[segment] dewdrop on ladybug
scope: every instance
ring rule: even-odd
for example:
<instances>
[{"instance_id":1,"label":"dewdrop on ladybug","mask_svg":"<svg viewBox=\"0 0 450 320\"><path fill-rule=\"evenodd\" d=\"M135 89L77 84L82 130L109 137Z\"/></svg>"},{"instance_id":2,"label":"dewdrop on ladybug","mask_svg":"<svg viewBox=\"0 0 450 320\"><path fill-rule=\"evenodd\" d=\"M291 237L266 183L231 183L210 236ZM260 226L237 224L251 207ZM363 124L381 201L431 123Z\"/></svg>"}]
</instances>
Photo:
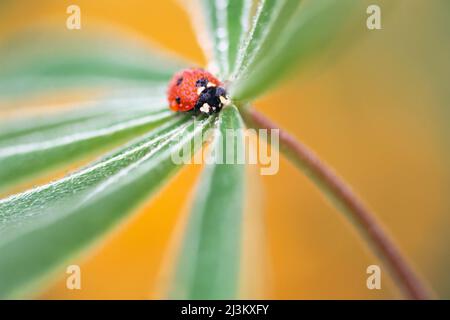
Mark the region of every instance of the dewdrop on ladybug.
<instances>
[{"instance_id":1,"label":"dewdrop on ladybug","mask_svg":"<svg viewBox=\"0 0 450 320\"><path fill-rule=\"evenodd\" d=\"M167 93L169 105L173 111L185 112L190 111L196 114L200 113L210 115L219 112L222 108L231 102L222 83L214 76L210 73L202 69L186 69L174 75L169 85Z\"/></svg>"}]
</instances>

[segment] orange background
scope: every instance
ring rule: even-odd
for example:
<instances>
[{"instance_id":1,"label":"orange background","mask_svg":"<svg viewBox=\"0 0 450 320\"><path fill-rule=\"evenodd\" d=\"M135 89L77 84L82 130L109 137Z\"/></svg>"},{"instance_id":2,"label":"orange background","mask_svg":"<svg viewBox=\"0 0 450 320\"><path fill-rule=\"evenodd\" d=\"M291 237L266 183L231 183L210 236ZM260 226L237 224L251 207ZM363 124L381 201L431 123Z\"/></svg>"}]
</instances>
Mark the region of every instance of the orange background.
<instances>
[{"instance_id":1,"label":"orange background","mask_svg":"<svg viewBox=\"0 0 450 320\"><path fill-rule=\"evenodd\" d=\"M312 147L345 178L372 207L408 256L441 297L450 297L450 258L448 250L450 219L449 126L449 44L448 40L449 8L448 1L395 0L397 4L383 21L383 31L368 31L361 25L364 36L351 45L345 53L321 69L314 68L297 74L291 80L256 102L255 106ZM269 258L264 291L245 296L281 299L350 298L375 299L400 297L385 271L382 277L382 291L366 289L366 267L379 262L367 249L359 236L339 212L329 206L312 183L286 161L281 160L279 174L263 178L263 197L251 200L263 208L266 242L261 244ZM161 193L138 214L121 226L87 256L71 261L71 265L80 263L82 272L82 290L72 291L65 289L65 273L39 297L47 299L135 298L140 299L158 297L159 278L177 222L187 205L187 200L200 168L188 167ZM185 13L172 1L141 0L41 1L5 1L0 6L0 38L32 24L52 21L65 29L66 7L75 3L81 7L82 32L89 32L98 22L119 25L203 65L204 60ZM383 5L386 1L373 1Z\"/></svg>"}]
</instances>

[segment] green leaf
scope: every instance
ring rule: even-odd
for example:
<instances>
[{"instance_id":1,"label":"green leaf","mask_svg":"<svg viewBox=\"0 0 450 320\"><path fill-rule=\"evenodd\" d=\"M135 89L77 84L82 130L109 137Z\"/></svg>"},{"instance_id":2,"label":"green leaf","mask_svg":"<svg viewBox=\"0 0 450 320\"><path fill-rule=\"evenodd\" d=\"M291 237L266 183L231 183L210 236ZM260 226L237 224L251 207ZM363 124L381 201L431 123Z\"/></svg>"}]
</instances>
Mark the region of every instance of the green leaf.
<instances>
[{"instance_id":1,"label":"green leaf","mask_svg":"<svg viewBox=\"0 0 450 320\"><path fill-rule=\"evenodd\" d=\"M59 167L110 147L143 133L167 120L173 115L167 108L162 96L156 98L129 100L105 100L94 104L90 107L66 115L37 120L29 119L7 124L0 131L0 190L44 173L49 170Z\"/></svg>"},{"instance_id":2,"label":"green leaf","mask_svg":"<svg viewBox=\"0 0 450 320\"><path fill-rule=\"evenodd\" d=\"M249 27L249 16L252 0L201 0L207 32L211 41L211 45L214 55L215 64L219 71L219 76L223 79L228 78L230 72L236 61L239 48Z\"/></svg>"},{"instance_id":3,"label":"green leaf","mask_svg":"<svg viewBox=\"0 0 450 320\"><path fill-rule=\"evenodd\" d=\"M186 64L179 60L171 59L151 46L145 46L131 37L125 38L116 30L110 30L109 36L105 31L94 32L87 30L56 32L58 28L49 30L45 29L26 32L4 42L0 48L0 97L13 97L24 93L28 94L67 87L73 89L78 88L105 87L142 86L149 83L166 83L175 72ZM113 31L115 36L111 37Z\"/></svg>"},{"instance_id":4,"label":"green leaf","mask_svg":"<svg viewBox=\"0 0 450 320\"><path fill-rule=\"evenodd\" d=\"M234 70L233 79L240 78L243 72L253 64L263 57L265 53L271 50L271 46L276 42L279 36L292 16L298 8L302 0L258 0L255 15L252 21L250 31L246 37L239 51L238 59Z\"/></svg>"},{"instance_id":5,"label":"green leaf","mask_svg":"<svg viewBox=\"0 0 450 320\"><path fill-rule=\"evenodd\" d=\"M229 0L227 14L228 40L228 63L230 67L229 73L231 72L236 63L239 50L240 47L243 43L247 33L249 29L249 17L252 1L248 0Z\"/></svg>"},{"instance_id":6,"label":"green leaf","mask_svg":"<svg viewBox=\"0 0 450 320\"><path fill-rule=\"evenodd\" d=\"M232 159L233 164L228 161L222 161L223 164L208 164L204 170L197 188L195 199L184 238L179 259L176 267L174 279L170 294L173 298L190 299L231 299L236 298L239 282L242 233L245 174L245 166L236 161L237 150L243 148L243 122L236 108L232 106L224 108L220 116L212 147L212 152L218 154L218 159ZM231 146L226 147L231 140ZM222 155L220 150L226 150Z\"/></svg>"},{"instance_id":7,"label":"green leaf","mask_svg":"<svg viewBox=\"0 0 450 320\"><path fill-rule=\"evenodd\" d=\"M85 249L135 209L162 185L181 165L173 161L173 153L185 148L193 150L199 146L192 142L204 133L214 121L213 116L200 121L185 118L176 120L117 152L113 153L102 160L64 179L0 201L0 219L2 228L0 234L0 297L16 296L37 288L55 271L61 267L74 255Z\"/></svg>"},{"instance_id":8,"label":"green leaf","mask_svg":"<svg viewBox=\"0 0 450 320\"><path fill-rule=\"evenodd\" d=\"M280 27L281 33L275 33L276 37L269 35L253 59L248 58L249 62L247 67L244 63L242 68L230 90L231 94L235 100L247 100L252 99L263 93L273 86L290 71L300 71L299 67L304 66L314 58L323 53L336 40L337 36L354 18L353 13L357 12L366 13L362 9L364 1L358 2L351 0L303 0L298 8L285 25ZM286 4L292 1L286 0Z\"/></svg>"},{"instance_id":9,"label":"green leaf","mask_svg":"<svg viewBox=\"0 0 450 320\"><path fill-rule=\"evenodd\" d=\"M164 96L165 86L154 91L151 96L136 97L132 96L114 97L103 97L92 100L79 101L65 104L67 105L54 105L50 107L56 111L29 116L13 117L10 119L0 121L0 146L7 144L14 145L19 141L12 139L21 139L26 140L25 136L34 137L30 134L37 134L58 128L65 128L73 131L77 131L90 126L82 123L92 121L91 127L95 128L97 123L113 121L124 121L142 116L159 112L167 111L166 100ZM74 128L78 125L83 126L82 128ZM26 114L26 110L21 112Z\"/></svg>"},{"instance_id":10,"label":"green leaf","mask_svg":"<svg viewBox=\"0 0 450 320\"><path fill-rule=\"evenodd\" d=\"M113 152L104 156L99 160L64 178L37 188L31 190L11 197L7 200L2 201L0 205L0 233L7 232L12 232L13 225L18 221L25 220L38 215L59 203L67 202L71 197L75 197L110 176L140 159L159 143L162 141L166 141L168 136L172 135L180 129L178 127L188 122L186 117L177 117L153 130L148 134L135 140Z\"/></svg>"}]
</instances>

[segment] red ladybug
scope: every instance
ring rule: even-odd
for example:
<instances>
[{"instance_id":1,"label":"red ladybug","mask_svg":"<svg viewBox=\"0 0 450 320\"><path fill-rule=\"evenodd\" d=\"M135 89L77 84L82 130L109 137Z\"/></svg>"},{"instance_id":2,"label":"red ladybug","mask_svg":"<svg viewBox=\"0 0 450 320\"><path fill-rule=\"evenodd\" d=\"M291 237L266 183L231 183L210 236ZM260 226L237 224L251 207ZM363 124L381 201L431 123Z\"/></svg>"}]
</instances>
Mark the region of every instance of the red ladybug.
<instances>
[{"instance_id":1,"label":"red ladybug","mask_svg":"<svg viewBox=\"0 0 450 320\"><path fill-rule=\"evenodd\" d=\"M202 69L186 69L174 75L169 85L167 93L169 105L172 110L183 112L192 111L197 114L199 113L210 114L219 112L223 106L230 103L227 93L220 81L210 73Z\"/></svg>"}]
</instances>

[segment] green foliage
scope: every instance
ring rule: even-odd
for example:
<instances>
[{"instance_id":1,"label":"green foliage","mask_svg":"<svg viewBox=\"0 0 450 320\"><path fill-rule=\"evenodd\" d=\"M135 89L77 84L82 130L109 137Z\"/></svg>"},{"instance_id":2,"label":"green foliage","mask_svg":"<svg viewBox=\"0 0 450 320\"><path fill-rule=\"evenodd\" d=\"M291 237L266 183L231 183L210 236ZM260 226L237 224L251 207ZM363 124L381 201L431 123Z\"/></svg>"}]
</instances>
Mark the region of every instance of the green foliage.
<instances>
[{"instance_id":1,"label":"green foliage","mask_svg":"<svg viewBox=\"0 0 450 320\"><path fill-rule=\"evenodd\" d=\"M244 182L245 168L243 164L236 164L234 157L236 157L238 148L242 149L244 143L242 134L244 125L237 109L233 106L224 109L220 115L211 150L212 154L220 153L219 149L231 141L225 139L230 129L237 134L232 138L233 148L228 148L223 151L223 164L211 164L206 166L198 185L185 236L182 244L180 257L176 267L176 274L172 284L171 297L185 299L230 299L236 297L238 286L241 246L242 237L243 205L245 194ZM225 159L234 159L234 164L227 164Z\"/></svg>"},{"instance_id":2,"label":"green foliage","mask_svg":"<svg viewBox=\"0 0 450 320\"><path fill-rule=\"evenodd\" d=\"M248 22L249 12L252 0L223 0L219 1L213 0L201 0L202 4L202 8L206 19L207 27L206 29L211 41L211 45L219 72L222 78L227 78L236 61L239 48L248 30Z\"/></svg>"},{"instance_id":3,"label":"green foliage","mask_svg":"<svg viewBox=\"0 0 450 320\"><path fill-rule=\"evenodd\" d=\"M30 289L56 267L60 266L75 253L86 247L131 212L169 178L180 167L171 160L172 152L181 149L187 144L194 146L192 142L195 137L202 134L212 123L212 118L196 122L182 118L155 131L100 161L63 179L4 200L0 204L1 219L0 254L0 296L4 297L20 293L22 289Z\"/></svg>"},{"instance_id":4,"label":"green foliage","mask_svg":"<svg viewBox=\"0 0 450 320\"><path fill-rule=\"evenodd\" d=\"M251 29L246 37L240 52L238 61L235 67L233 78L238 78L243 77L247 69L252 69L252 64L256 65L257 61L263 58L265 54L271 51L271 46L278 41L277 39L300 5L301 0L262 0L257 2L256 14L252 22Z\"/></svg>"},{"instance_id":5,"label":"green foliage","mask_svg":"<svg viewBox=\"0 0 450 320\"><path fill-rule=\"evenodd\" d=\"M291 70L300 71L299 67L305 65L313 59L321 55L325 49L329 47L337 36L352 19L356 8L362 8L363 1L357 3L352 0L287 0L275 1L272 5L269 0L262 6L259 18L255 20L254 33L249 35L248 43L250 51L248 55L244 55L243 62L236 76L236 80L231 89L232 96L238 100L250 100L262 94L273 86ZM269 30L261 31L259 26L260 22L269 26Z\"/></svg>"},{"instance_id":6,"label":"green foliage","mask_svg":"<svg viewBox=\"0 0 450 320\"><path fill-rule=\"evenodd\" d=\"M38 29L25 32L2 43L0 47L0 96L5 97L14 97L54 90L97 87L109 88L113 87L147 85L152 82L163 84L169 80L173 73L185 64L180 61L167 57L136 41L120 37L120 33L114 38L111 34L117 34L117 30L106 30L97 34L90 32L70 33L64 32L56 33L51 29Z\"/></svg>"},{"instance_id":7,"label":"green foliage","mask_svg":"<svg viewBox=\"0 0 450 320\"><path fill-rule=\"evenodd\" d=\"M215 116L198 121L172 114L165 105L164 88L173 73L185 64L171 57L166 57L138 43L104 35L53 34L47 31L37 30L2 43L0 47L0 97L5 100L53 90L89 88L119 88L131 91L88 103L82 103L74 110L47 117L0 121L0 190L6 191L24 181L31 182L35 177L124 143L126 145L61 179L0 200L0 297L19 296L42 288L50 277L71 258L82 253L100 240L103 235L136 210L140 204L161 187L180 166L172 161L171 154L191 145L192 140L212 126L216 129L212 149L220 143L226 129L241 129L245 127L235 106L225 107L215 123ZM299 60L304 62L322 50L336 34L350 9L352 0L257 0L200 0L201 6L214 55L213 65L217 66L223 79L231 81L231 97L236 100L250 100L270 88ZM236 298L239 281L244 190L244 166L239 164L208 164L201 176L171 287L172 297L201 298ZM134 96L132 88L145 88L143 97ZM234 141L240 145L243 141L238 135Z\"/></svg>"}]
</instances>

